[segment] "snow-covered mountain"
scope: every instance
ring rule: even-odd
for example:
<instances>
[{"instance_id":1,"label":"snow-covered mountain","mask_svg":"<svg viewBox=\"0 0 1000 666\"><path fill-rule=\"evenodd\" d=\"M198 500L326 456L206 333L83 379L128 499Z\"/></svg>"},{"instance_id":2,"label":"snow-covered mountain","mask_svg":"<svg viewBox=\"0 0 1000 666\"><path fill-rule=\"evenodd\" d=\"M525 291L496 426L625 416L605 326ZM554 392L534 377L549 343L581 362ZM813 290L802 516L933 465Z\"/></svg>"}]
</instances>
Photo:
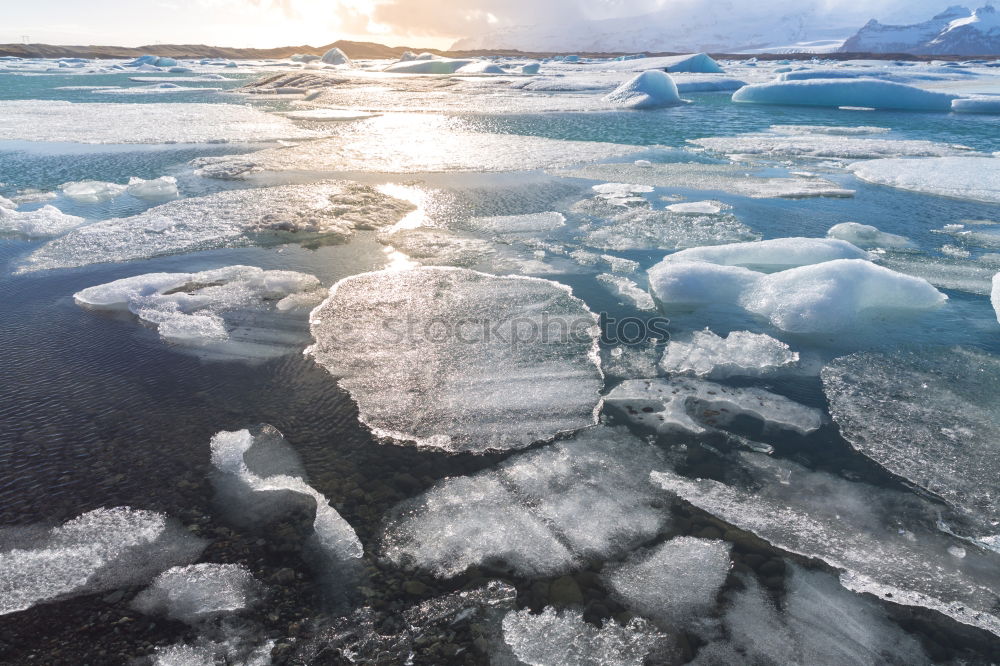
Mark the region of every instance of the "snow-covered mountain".
<instances>
[{"instance_id":1,"label":"snow-covered mountain","mask_svg":"<svg viewBox=\"0 0 1000 666\"><path fill-rule=\"evenodd\" d=\"M853 30L849 25L831 25L828 17L820 18L814 8L789 9L784 15L766 12L748 17L744 0L721 0L713 3L695 2L678 2L656 12L638 16L596 20L587 20L558 25L516 26L457 41L452 48L456 50L491 49L516 49L524 51L569 52L732 52L827 39L842 39Z\"/></svg>"},{"instance_id":2,"label":"snow-covered mountain","mask_svg":"<svg viewBox=\"0 0 1000 666\"><path fill-rule=\"evenodd\" d=\"M841 50L845 52L896 53L970 55L1000 55L1000 15L993 6L984 6L973 12L962 6L953 6L927 21L911 25L884 25L873 19L845 42Z\"/></svg>"}]
</instances>

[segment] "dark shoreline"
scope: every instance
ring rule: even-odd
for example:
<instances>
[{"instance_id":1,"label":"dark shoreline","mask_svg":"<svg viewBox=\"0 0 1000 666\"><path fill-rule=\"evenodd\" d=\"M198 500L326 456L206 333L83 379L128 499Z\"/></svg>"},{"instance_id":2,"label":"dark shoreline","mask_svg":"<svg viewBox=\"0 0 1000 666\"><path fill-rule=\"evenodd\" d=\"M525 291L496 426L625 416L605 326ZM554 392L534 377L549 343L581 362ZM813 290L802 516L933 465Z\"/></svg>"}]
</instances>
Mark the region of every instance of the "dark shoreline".
<instances>
[{"instance_id":1,"label":"dark shoreline","mask_svg":"<svg viewBox=\"0 0 1000 666\"><path fill-rule=\"evenodd\" d=\"M296 54L321 55L333 47L341 48L352 59L387 59L400 57L405 51L426 52L452 57L495 56L542 58L569 54L558 52L525 52L507 49L459 51L386 46L378 43L339 40L325 46L315 47L307 45L287 46L265 49L192 45L164 44L133 47L32 44L0 44L0 57L117 59L132 58L147 54L185 59L217 58L238 59L281 59ZM765 61L782 60L810 60L814 58L841 60L898 60L920 62L943 60L996 59L1000 56L918 55L899 53L838 53L781 53L747 54L712 53L715 59L744 60L754 58ZM630 55L625 53L607 53L575 52L581 57L604 58ZM681 55L676 52L647 53L651 56Z\"/></svg>"}]
</instances>

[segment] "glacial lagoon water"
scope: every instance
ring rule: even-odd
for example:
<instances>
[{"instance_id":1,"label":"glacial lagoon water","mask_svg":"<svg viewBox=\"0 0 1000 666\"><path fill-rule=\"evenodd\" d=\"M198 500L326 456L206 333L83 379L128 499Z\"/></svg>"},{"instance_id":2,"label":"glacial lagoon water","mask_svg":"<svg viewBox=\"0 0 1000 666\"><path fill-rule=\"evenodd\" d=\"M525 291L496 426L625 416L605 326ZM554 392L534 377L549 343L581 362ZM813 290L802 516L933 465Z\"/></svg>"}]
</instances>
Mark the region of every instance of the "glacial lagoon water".
<instances>
[{"instance_id":1,"label":"glacial lagoon water","mask_svg":"<svg viewBox=\"0 0 1000 666\"><path fill-rule=\"evenodd\" d=\"M236 86L289 70L289 77L308 72L258 63L232 68L192 63L194 74L45 70L52 63L8 63L0 73L0 193L22 214L52 206L84 220L47 238L0 236L0 592L32 600L0 615L0 660L21 663L409 663L588 664L726 663L988 663L1000 654L997 454L1000 323L989 296L1000 267L1000 205L875 185L857 178L849 165L865 159L995 156L997 116L732 103L729 91L681 94L689 103L643 112L596 108L606 89L522 93L509 87L521 77L382 76L379 62L307 74L332 78L304 95L230 92ZM423 325L460 320L601 316L604 333L561 345L529 339L511 347L443 339L394 339L381 322L397 313ZM280 302L275 283L193 279L176 291L146 277L117 309L82 307L73 296L85 289L151 273L202 274L229 265L314 275L327 293ZM673 252L693 247L826 235L845 221L909 239L907 248L853 237L864 266L823 267L829 259L785 244L765 254L736 245L711 260L657 266ZM670 341L614 339L615 321L666 326L670 340L686 344L707 327L717 336L748 330L771 341L737 359L710 335L674 354L698 354L690 374L659 362ZM220 470L213 459L213 437L249 428L248 471L267 497L220 507ZM93 203L68 197L62 186L83 181L176 178L179 198L100 192ZM362 558L310 541L311 513L324 498L365 547ZM249 585L242 570L222 590L196 595L202 564L244 565L257 582ZM196 77L211 72L232 78L178 84L226 91L119 92L151 84L130 77ZM335 107L376 114L348 121L292 121L283 111ZM584 84L601 65L542 64L542 73ZM159 545L138 578L121 575L139 548L126 535ZM741 137L738 156L690 142L713 137ZM774 74L725 62L727 75L765 81ZM299 187L301 199L264 196L263 187ZM34 578L67 579L63 587L34 589ZM220 224L211 240L194 238L201 224ZM729 276L739 274L742 292L734 301ZM50 115L48 127L30 123L33 112ZM113 507L156 513L106 514ZM423 96L428 113L407 108Z\"/></svg>"}]
</instances>

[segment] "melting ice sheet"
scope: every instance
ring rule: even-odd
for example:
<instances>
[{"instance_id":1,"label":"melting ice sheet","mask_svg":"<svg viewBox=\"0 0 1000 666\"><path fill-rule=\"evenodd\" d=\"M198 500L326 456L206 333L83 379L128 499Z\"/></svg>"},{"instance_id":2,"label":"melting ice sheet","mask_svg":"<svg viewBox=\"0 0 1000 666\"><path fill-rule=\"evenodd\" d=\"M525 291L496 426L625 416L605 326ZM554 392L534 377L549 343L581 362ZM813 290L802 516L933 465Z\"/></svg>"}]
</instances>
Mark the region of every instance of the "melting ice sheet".
<instances>
[{"instance_id":1,"label":"melting ice sheet","mask_svg":"<svg viewBox=\"0 0 1000 666\"><path fill-rule=\"evenodd\" d=\"M669 520L669 515L659 506L660 492L648 482L648 472L664 459L657 448L632 436L627 430L598 427L581 432L575 437L510 459L497 468L472 476L444 480L422 495L399 506L392 514L384 535L384 552L395 562L410 561L440 577L454 576L471 566L503 564L524 575L551 575L570 569L586 558L606 559L622 553L656 536Z\"/></svg>"},{"instance_id":2,"label":"melting ice sheet","mask_svg":"<svg viewBox=\"0 0 1000 666\"><path fill-rule=\"evenodd\" d=\"M596 355L596 319L583 302L573 296L569 288L547 280L518 277L497 277L464 269L424 267L405 271L380 271L346 278L331 288L329 298L312 313L311 322L315 344L307 350L357 400L361 419L379 435L453 452L514 449L595 423L602 378Z\"/></svg>"},{"instance_id":3,"label":"melting ice sheet","mask_svg":"<svg viewBox=\"0 0 1000 666\"><path fill-rule=\"evenodd\" d=\"M244 178L258 172L337 172L360 171L392 173L471 171L512 171L564 167L642 152L642 147L587 141L567 141L509 134L490 134L471 131L458 120L426 114L396 115L379 117L353 124L334 137L303 143L295 147L272 149L237 157L212 157L199 159L200 173L209 177Z\"/></svg>"},{"instance_id":4,"label":"melting ice sheet","mask_svg":"<svg viewBox=\"0 0 1000 666\"><path fill-rule=\"evenodd\" d=\"M954 348L941 351L901 352L891 355L859 353L837 359L822 370L822 380L834 420L853 447L897 475L937 495L976 519L986 532L974 536L987 537L1000 533L1000 496L997 478L1000 471L1000 405L1000 358L971 349Z\"/></svg>"},{"instance_id":5,"label":"melting ice sheet","mask_svg":"<svg viewBox=\"0 0 1000 666\"><path fill-rule=\"evenodd\" d=\"M812 472L792 462L769 458L759 454L741 454L742 465L731 473L737 480L727 483L706 479L689 479L669 471L651 473L651 481L697 507L741 529L752 532L778 548L823 561L841 571L841 583L849 589L882 597L895 603L930 608L960 621L1000 635L1000 618L996 614L995 603L1000 586L1000 557L995 552L970 548L965 558L958 558L948 550L957 541L936 529L939 510L912 495L853 482L822 472Z\"/></svg>"},{"instance_id":6,"label":"melting ice sheet","mask_svg":"<svg viewBox=\"0 0 1000 666\"><path fill-rule=\"evenodd\" d=\"M106 310L127 310L158 330L160 336L166 341L195 348L222 358L264 358L284 354L307 343L304 331L296 331L296 322L302 324L307 311L323 300L325 292L318 279L310 275L289 271L268 271L248 266L231 266L197 273L155 273L126 278L82 290L73 296L77 304L86 308Z\"/></svg>"},{"instance_id":7,"label":"melting ice sheet","mask_svg":"<svg viewBox=\"0 0 1000 666\"><path fill-rule=\"evenodd\" d=\"M127 104L75 103L47 100L0 100L0 116L5 120L0 127L0 141L7 140L100 144L257 142L279 139L301 139L319 137L320 133L298 127L292 121L277 115L265 113L247 106L226 104Z\"/></svg>"},{"instance_id":8,"label":"melting ice sheet","mask_svg":"<svg viewBox=\"0 0 1000 666\"><path fill-rule=\"evenodd\" d=\"M135 216L108 220L79 228L40 247L22 262L18 272L81 266L96 263L119 262L219 248L298 243L330 244L343 242L357 229L374 229L394 224L412 209L411 205L363 185L341 182L321 183L223 191L205 196L174 201L151 208Z\"/></svg>"},{"instance_id":9,"label":"melting ice sheet","mask_svg":"<svg viewBox=\"0 0 1000 666\"><path fill-rule=\"evenodd\" d=\"M128 507L98 509L84 514L60 526L47 531L6 528L0 532L0 615L30 608L39 603L143 583L165 569L189 563L198 557L204 547L203 543L162 514Z\"/></svg>"},{"instance_id":10,"label":"melting ice sheet","mask_svg":"<svg viewBox=\"0 0 1000 666\"><path fill-rule=\"evenodd\" d=\"M920 159L883 159L856 163L849 166L858 178L874 183L922 193L990 203L1000 203L1000 157L941 157Z\"/></svg>"}]
</instances>

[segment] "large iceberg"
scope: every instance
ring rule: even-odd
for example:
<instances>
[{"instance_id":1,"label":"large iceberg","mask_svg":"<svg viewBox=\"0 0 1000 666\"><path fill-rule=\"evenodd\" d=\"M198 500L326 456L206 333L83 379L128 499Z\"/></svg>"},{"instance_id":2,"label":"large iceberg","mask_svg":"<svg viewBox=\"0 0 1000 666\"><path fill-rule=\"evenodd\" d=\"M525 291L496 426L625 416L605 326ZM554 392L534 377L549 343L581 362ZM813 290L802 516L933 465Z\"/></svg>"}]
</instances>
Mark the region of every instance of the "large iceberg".
<instances>
[{"instance_id":1,"label":"large iceberg","mask_svg":"<svg viewBox=\"0 0 1000 666\"><path fill-rule=\"evenodd\" d=\"M341 561L363 556L363 547L354 530L329 503L325 497L306 482L304 469L297 455L278 430L266 424L251 429L218 432L211 440L211 459L216 471L214 482L217 492L216 501L233 521L243 525L264 527L269 522L284 517L303 506L303 502L315 505L314 535L323 550Z\"/></svg>"},{"instance_id":2,"label":"large iceberg","mask_svg":"<svg viewBox=\"0 0 1000 666\"><path fill-rule=\"evenodd\" d=\"M519 277L497 277L465 269L425 267L410 270L373 272L346 278L331 288L329 297L310 317L315 344L307 350L358 402L361 419L379 435L454 452L520 448L594 423L602 380L596 353L597 318L567 287L547 280Z\"/></svg>"},{"instance_id":3,"label":"large iceberg","mask_svg":"<svg viewBox=\"0 0 1000 666\"><path fill-rule=\"evenodd\" d=\"M677 85L669 75L661 71L655 70L648 70L637 75L608 94L604 99L614 105L635 109L647 109L678 105L683 102L679 96Z\"/></svg>"},{"instance_id":4,"label":"large iceberg","mask_svg":"<svg viewBox=\"0 0 1000 666\"><path fill-rule=\"evenodd\" d=\"M473 476L445 479L418 497L403 503L392 512L384 536L384 551L396 563L410 562L443 578L457 575L472 565L511 569L525 576L558 575L588 559L604 559L624 553L658 535L670 522L670 515L659 506L660 492L648 483L648 474L664 457L656 447L636 438L623 428L598 427L581 432L571 439L510 458L498 467Z\"/></svg>"},{"instance_id":5,"label":"large iceberg","mask_svg":"<svg viewBox=\"0 0 1000 666\"><path fill-rule=\"evenodd\" d=\"M993 157L944 157L920 159L883 159L853 163L849 167L859 179L874 183L922 193L990 203L1000 203L1000 159Z\"/></svg>"},{"instance_id":6,"label":"large iceberg","mask_svg":"<svg viewBox=\"0 0 1000 666\"><path fill-rule=\"evenodd\" d=\"M920 111L950 111L955 96L946 93L934 92L903 84L875 79L817 79L790 81L778 81L749 85L737 91L732 98L734 102L782 105L795 105L841 107L852 107Z\"/></svg>"},{"instance_id":7,"label":"large iceberg","mask_svg":"<svg viewBox=\"0 0 1000 666\"><path fill-rule=\"evenodd\" d=\"M22 530L7 528L0 530L0 615L27 609L39 603L143 583L170 567L188 564L198 557L205 544L162 514L128 507L93 510L50 530Z\"/></svg>"},{"instance_id":8,"label":"large iceberg","mask_svg":"<svg viewBox=\"0 0 1000 666\"><path fill-rule=\"evenodd\" d=\"M289 271L270 271L248 266L231 266L197 273L155 273L126 278L82 290L73 296L77 304L90 309L130 311L143 321L156 328L161 338L171 343L193 347L224 357L264 358L291 352L307 341L304 332L297 333L284 319L297 313L301 324L307 312L323 300L325 291L315 276Z\"/></svg>"},{"instance_id":9,"label":"large iceberg","mask_svg":"<svg viewBox=\"0 0 1000 666\"><path fill-rule=\"evenodd\" d=\"M904 275L862 259L841 259L764 274L737 266L720 265L699 261L671 261L669 257L649 271L651 290L665 308L714 305L727 306L736 305L767 320L778 329L798 333L822 333L856 328L860 325L884 322L888 316L912 314L935 309L943 305L948 298L923 279Z\"/></svg>"},{"instance_id":10,"label":"large iceberg","mask_svg":"<svg viewBox=\"0 0 1000 666\"><path fill-rule=\"evenodd\" d=\"M396 223L413 208L410 204L381 193L369 186L343 182L320 183L224 191L200 197L172 201L127 218L112 219L86 226L42 246L24 260L18 270L22 272L89 265L94 263L117 262L226 247L241 247L290 243L332 244L346 241L356 229L380 228Z\"/></svg>"}]
</instances>

